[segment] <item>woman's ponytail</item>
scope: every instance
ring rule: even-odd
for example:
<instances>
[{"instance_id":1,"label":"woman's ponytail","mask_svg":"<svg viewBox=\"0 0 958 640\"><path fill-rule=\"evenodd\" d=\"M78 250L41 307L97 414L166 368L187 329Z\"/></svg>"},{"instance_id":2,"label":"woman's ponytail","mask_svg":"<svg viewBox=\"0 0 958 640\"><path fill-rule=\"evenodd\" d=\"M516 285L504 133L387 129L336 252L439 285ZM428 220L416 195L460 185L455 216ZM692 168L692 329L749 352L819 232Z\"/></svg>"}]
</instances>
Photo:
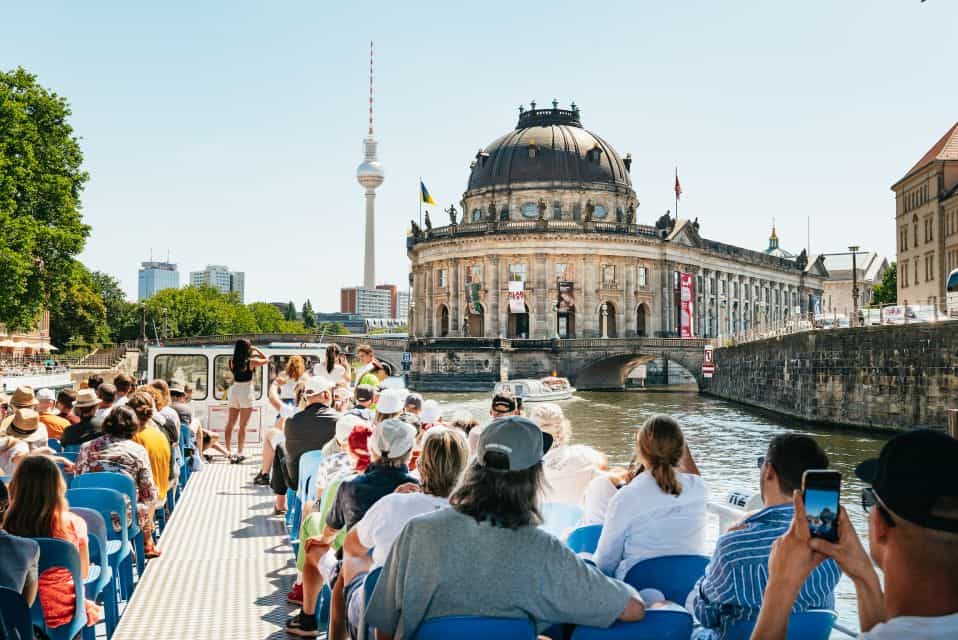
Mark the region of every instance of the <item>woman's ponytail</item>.
<instances>
[{"instance_id":1,"label":"woman's ponytail","mask_svg":"<svg viewBox=\"0 0 958 640\"><path fill-rule=\"evenodd\" d=\"M643 459L648 463L650 472L660 489L665 493L677 496L681 493L682 489L676 470L684 449L684 438L680 426L672 417L665 415L654 415L644 423L638 435L637 448Z\"/></svg>"}]
</instances>

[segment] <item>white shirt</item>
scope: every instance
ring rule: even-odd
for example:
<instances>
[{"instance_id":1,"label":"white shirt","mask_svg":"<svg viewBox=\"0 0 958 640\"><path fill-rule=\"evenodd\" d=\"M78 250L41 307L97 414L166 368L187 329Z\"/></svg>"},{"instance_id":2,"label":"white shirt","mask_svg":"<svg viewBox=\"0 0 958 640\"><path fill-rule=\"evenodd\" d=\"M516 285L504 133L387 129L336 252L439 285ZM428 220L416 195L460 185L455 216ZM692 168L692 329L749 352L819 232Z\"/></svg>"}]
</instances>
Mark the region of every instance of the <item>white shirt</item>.
<instances>
[{"instance_id":1,"label":"white shirt","mask_svg":"<svg viewBox=\"0 0 958 640\"><path fill-rule=\"evenodd\" d=\"M373 567L383 566L393 543L402 531L406 523L416 516L432 512L449 506L448 499L421 493L397 494L393 493L383 497L370 508L356 526L359 541L365 548L373 548Z\"/></svg>"},{"instance_id":2,"label":"white shirt","mask_svg":"<svg viewBox=\"0 0 958 640\"><path fill-rule=\"evenodd\" d=\"M934 617L900 616L886 622L878 624L869 631L859 634L858 639L863 640L952 640L958 637L958 612L944 616Z\"/></svg>"},{"instance_id":3,"label":"white shirt","mask_svg":"<svg viewBox=\"0 0 958 640\"><path fill-rule=\"evenodd\" d=\"M617 487L612 483L607 474L602 473L589 483L585 491L583 508L584 512L579 526L603 524L605 520L609 504L618 491Z\"/></svg>"},{"instance_id":4,"label":"white shirt","mask_svg":"<svg viewBox=\"0 0 958 640\"><path fill-rule=\"evenodd\" d=\"M0 436L0 470L5 475L9 477L13 475L14 469L13 459L28 455L31 450L26 442L13 437Z\"/></svg>"},{"instance_id":5,"label":"white shirt","mask_svg":"<svg viewBox=\"0 0 958 640\"><path fill-rule=\"evenodd\" d=\"M707 521L706 505L708 498L708 488L699 476L677 472L677 476L682 488L680 495L674 496L661 490L650 472L645 471L632 480L628 485L620 489L610 501L603 529L594 558L597 566L606 574L623 580L631 568L641 560L670 555L703 554Z\"/></svg>"},{"instance_id":6,"label":"white shirt","mask_svg":"<svg viewBox=\"0 0 958 640\"><path fill-rule=\"evenodd\" d=\"M333 370L328 372L324 363L316 363L312 369L312 375L315 377L321 377L330 379L333 383L338 384L345 381L345 368L339 364L334 365Z\"/></svg>"},{"instance_id":7,"label":"white shirt","mask_svg":"<svg viewBox=\"0 0 958 640\"><path fill-rule=\"evenodd\" d=\"M546 484L542 497L542 503L555 502L583 506L586 488L595 477L600 473L599 468L605 461L603 456L593 448L585 445L565 445L550 449L543 458L543 465Z\"/></svg>"}]
</instances>

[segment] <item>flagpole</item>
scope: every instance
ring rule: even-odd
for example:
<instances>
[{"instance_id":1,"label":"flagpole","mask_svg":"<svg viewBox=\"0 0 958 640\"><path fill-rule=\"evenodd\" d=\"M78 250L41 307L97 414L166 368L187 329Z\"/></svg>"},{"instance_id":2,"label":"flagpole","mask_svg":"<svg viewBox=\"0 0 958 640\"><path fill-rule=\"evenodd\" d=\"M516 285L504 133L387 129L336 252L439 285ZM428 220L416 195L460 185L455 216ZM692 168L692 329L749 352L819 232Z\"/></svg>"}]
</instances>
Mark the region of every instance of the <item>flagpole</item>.
<instances>
[{"instance_id":1,"label":"flagpole","mask_svg":"<svg viewBox=\"0 0 958 640\"><path fill-rule=\"evenodd\" d=\"M674 208L675 212L675 217L676 223L678 220L678 203L679 197L678 190L674 184L673 192L674 190L675 202ZM677 170L677 164L675 167L675 184L678 185Z\"/></svg>"},{"instance_id":2,"label":"flagpole","mask_svg":"<svg viewBox=\"0 0 958 640\"><path fill-rule=\"evenodd\" d=\"M422 192L422 179L420 175L420 179L419 198L418 196L419 204L419 222L421 228L423 224L422 211L422 199L423 201Z\"/></svg>"}]
</instances>

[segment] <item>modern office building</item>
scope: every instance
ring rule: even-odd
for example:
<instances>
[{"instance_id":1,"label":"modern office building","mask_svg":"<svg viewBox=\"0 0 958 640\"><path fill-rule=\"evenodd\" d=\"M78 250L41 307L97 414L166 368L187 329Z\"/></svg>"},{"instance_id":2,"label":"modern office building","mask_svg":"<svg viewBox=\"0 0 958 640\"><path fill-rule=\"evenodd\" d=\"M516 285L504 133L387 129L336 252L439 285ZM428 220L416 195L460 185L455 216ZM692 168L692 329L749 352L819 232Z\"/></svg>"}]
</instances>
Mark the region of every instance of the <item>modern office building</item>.
<instances>
[{"instance_id":1,"label":"modern office building","mask_svg":"<svg viewBox=\"0 0 958 640\"><path fill-rule=\"evenodd\" d=\"M410 302L410 295L408 291L399 291L397 294L397 307L395 319L402 321L405 323L408 322Z\"/></svg>"},{"instance_id":2,"label":"modern office building","mask_svg":"<svg viewBox=\"0 0 958 640\"><path fill-rule=\"evenodd\" d=\"M179 288L179 272L176 264L156 261L143 261L138 273L138 300L142 301L151 297L161 290L172 288Z\"/></svg>"},{"instance_id":3,"label":"modern office building","mask_svg":"<svg viewBox=\"0 0 958 640\"><path fill-rule=\"evenodd\" d=\"M239 302L244 303L245 277L244 272L233 272L223 265L207 265L203 271L194 271L190 273L190 285L195 286L201 286L205 285L213 287L225 294L234 293L238 295Z\"/></svg>"},{"instance_id":4,"label":"modern office building","mask_svg":"<svg viewBox=\"0 0 958 640\"><path fill-rule=\"evenodd\" d=\"M392 296L389 289L357 287L341 288L341 313L357 314L366 319L388 319L393 317L391 308L392 302Z\"/></svg>"}]
</instances>

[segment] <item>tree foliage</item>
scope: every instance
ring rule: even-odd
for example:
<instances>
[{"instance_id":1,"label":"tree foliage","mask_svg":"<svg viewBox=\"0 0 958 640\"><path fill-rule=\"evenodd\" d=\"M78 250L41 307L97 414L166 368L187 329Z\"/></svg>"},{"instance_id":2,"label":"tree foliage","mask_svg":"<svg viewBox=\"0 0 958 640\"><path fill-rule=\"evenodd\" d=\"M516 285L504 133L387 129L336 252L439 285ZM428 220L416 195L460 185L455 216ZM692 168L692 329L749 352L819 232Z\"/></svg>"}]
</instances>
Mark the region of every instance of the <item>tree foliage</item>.
<instances>
[{"instance_id":1,"label":"tree foliage","mask_svg":"<svg viewBox=\"0 0 958 640\"><path fill-rule=\"evenodd\" d=\"M302 310L302 322L307 329L315 329L317 325L316 317L309 299L307 299L304 304Z\"/></svg>"},{"instance_id":2,"label":"tree foliage","mask_svg":"<svg viewBox=\"0 0 958 640\"><path fill-rule=\"evenodd\" d=\"M14 329L32 329L41 310L48 306L58 317L60 330L72 330L64 309L55 309L52 303L69 292L82 297L64 301L84 314L75 320L73 327L81 335L95 335L101 330L95 325L103 310L89 298L93 287L88 277L71 283L78 270L74 257L82 250L91 229L81 221L80 194L88 176L81 168L82 154L79 143L68 121L71 112L65 99L39 85L35 76L20 68L7 72L0 71L0 231L0 323Z\"/></svg>"},{"instance_id":3,"label":"tree foliage","mask_svg":"<svg viewBox=\"0 0 958 640\"><path fill-rule=\"evenodd\" d=\"M323 322L316 329L317 332L327 335L346 335L351 332L342 324L338 322Z\"/></svg>"},{"instance_id":4,"label":"tree foliage","mask_svg":"<svg viewBox=\"0 0 958 640\"><path fill-rule=\"evenodd\" d=\"M107 322L107 309L93 275L78 261L71 260L67 266L68 272L54 282L50 292L50 327L51 341L62 349L71 342L77 342L85 344L98 344L110 341L110 328Z\"/></svg>"},{"instance_id":5,"label":"tree foliage","mask_svg":"<svg viewBox=\"0 0 958 640\"><path fill-rule=\"evenodd\" d=\"M106 310L106 319L109 331L109 338L111 342L117 343L136 339L140 334L140 309L138 304L128 301L117 279L105 273L95 270L91 275L95 286L100 295Z\"/></svg>"},{"instance_id":6,"label":"tree foliage","mask_svg":"<svg viewBox=\"0 0 958 640\"><path fill-rule=\"evenodd\" d=\"M287 306L285 319L289 321L295 321L298 319L297 316L296 308L293 301L290 300Z\"/></svg>"},{"instance_id":7,"label":"tree foliage","mask_svg":"<svg viewBox=\"0 0 958 640\"><path fill-rule=\"evenodd\" d=\"M883 274L882 283L873 286L873 304L879 305L884 304L897 304L897 262L892 262Z\"/></svg>"}]
</instances>

